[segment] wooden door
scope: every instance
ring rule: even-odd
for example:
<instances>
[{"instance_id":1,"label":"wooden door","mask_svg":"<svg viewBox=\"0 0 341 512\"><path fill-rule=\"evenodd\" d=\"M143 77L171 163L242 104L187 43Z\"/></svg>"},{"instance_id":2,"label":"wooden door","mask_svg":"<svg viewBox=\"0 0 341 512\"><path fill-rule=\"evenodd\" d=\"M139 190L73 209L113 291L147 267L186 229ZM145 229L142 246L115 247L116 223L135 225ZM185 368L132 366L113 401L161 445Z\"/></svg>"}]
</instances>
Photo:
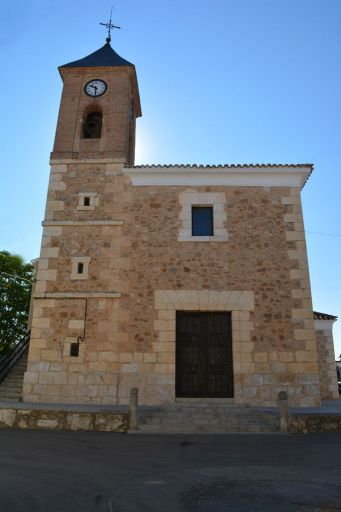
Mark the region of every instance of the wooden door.
<instances>
[{"instance_id":1,"label":"wooden door","mask_svg":"<svg viewBox=\"0 0 341 512\"><path fill-rule=\"evenodd\" d=\"M231 313L221 312L208 313L204 312L177 312L176 323L176 397L228 398L233 397L232 341Z\"/></svg>"}]
</instances>

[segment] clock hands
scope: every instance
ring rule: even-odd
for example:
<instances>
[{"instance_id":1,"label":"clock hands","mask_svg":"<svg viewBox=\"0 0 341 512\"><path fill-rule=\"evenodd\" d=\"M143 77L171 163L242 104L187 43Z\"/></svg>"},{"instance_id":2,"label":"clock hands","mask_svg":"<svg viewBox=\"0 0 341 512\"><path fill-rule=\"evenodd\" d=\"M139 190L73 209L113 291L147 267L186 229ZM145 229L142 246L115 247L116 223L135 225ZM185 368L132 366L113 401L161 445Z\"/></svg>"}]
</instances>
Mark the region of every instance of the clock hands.
<instances>
[{"instance_id":1,"label":"clock hands","mask_svg":"<svg viewBox=\"0 0 341 512\"><path fill-rule=\"evenodd\" d=\"M95 88L95 96L97 96L97 91L98 87L94 85L90 84L88 85L93 88L94 90Z\"/></svg>"}]
</instances>

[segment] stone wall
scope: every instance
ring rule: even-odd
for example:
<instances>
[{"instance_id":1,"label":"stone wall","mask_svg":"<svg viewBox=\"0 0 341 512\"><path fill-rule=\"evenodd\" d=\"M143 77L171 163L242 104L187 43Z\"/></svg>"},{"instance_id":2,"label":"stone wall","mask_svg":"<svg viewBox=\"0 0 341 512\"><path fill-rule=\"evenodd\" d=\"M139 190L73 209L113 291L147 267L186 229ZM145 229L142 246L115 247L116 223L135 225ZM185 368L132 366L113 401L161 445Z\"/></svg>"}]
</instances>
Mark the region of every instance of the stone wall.
<instances>
[{"instance_id":1,"label":"stone wall","mask_svg":"<svg viewBox=\"0 0 341 512\"><path fill-rule=\"evenodd\" d=\"M257 405L274 405L279 391L287 389L291 405L319 405L320 394L313 315L299 189L282 187L166 186L133 186L128 178L122 175L122 163L85 162L68 162L52 166L51 176L36 289L28 370L25 377L24 396L25 401L123 404L128 402L130 387L138 386L141 404L157 404L175 401L175 311L181 309L232 311L236 402ZM184 227L183 193L221 196L222 239L206 241L181 239L181 231ZM89 279L72 280L72 260L77 257L89 257ZM96 206L89 210L77 209L80 193L96 193ZM70 357L70 345L81 337L79 358Z\"/></svg>"},{"instance_id":2,"label":"stone wall","mask_svg":"<svg viewBox=\"0 0 341 512\"><path fill-rule=\"evenodd\" d=\"M290 416L289 429L289 433L304 433L335 432L341 432L341 414L298 414Z\"/></svg>"},{"instance_id":3,"label":"stone wall","mask_svg":"<svg viewBox=\"0 0 341 512\"><path fill-rule=\"evenodd\" d=\"M317 341L317 347L319 370L321 393L321 399L338 399L339 397L336 368L335 359L335 355L333 339L332 326L334 321L328 320L315 320L316 337Z\"/></svg>"},{"instance_id":4,"label":"stone wall","mask_svg":"<svg viewBox=\"0 0 341 512\"><path fill-rule=\"evenodd\" d=\"M2 408L0 411L0 429L12 428L42 430L100 431L113 432L126 432L128 428L128 413L119 412L93 412L61 410L53 410L30 408Z\"/></svg>"}]
</instances>

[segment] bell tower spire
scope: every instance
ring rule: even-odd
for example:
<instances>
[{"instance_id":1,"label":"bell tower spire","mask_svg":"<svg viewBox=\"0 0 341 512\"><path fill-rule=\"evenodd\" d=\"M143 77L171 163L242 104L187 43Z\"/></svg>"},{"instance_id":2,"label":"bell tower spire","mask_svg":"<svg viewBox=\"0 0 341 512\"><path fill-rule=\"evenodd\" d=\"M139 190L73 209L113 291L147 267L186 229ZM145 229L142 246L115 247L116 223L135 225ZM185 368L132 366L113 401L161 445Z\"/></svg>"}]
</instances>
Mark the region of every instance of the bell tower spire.
<instances>
[{"instance_id":1,"label":"bell tower spire","mask_svg":"<svg viewBox=\"0 0 341 512\"><path fill-rule=\"evenodd\" d=\"M93 53L79 60L58 67L63 81L63 90L53 151L51 155L51 160L70 159L113 159L129 165L134 165L135 145L136 119L142 115L136 71L133 64L119 56L110 45L111 35L111 30L118 27L112 24L110 15L109 23L103 24L109 30L106 44Z\"/></svg>"}]
</instances>

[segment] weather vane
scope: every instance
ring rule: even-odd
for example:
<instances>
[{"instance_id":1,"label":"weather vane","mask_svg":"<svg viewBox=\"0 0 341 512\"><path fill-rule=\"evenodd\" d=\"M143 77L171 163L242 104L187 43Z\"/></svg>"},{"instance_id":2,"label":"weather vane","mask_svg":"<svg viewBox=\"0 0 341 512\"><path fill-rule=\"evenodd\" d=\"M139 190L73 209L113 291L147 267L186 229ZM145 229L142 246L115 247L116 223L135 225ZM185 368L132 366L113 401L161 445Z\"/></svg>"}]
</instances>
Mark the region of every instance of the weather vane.
<instances>
[{"instance_id":1,"label":"weather vane","mask_svg":"<svg viewBox=\"0 0 341 512\"><path fill-rule=\"evenodd\" d=\"M108 35L106 39L106 42L109 44L111 41L111 30L115 28L117 29L121 29L121 27L113 25L112 22L112 12L113 8L111 7L110 19L108 23L101 23L99 24L105 26L108 30Z\"/></svg>"}]
</instances>

